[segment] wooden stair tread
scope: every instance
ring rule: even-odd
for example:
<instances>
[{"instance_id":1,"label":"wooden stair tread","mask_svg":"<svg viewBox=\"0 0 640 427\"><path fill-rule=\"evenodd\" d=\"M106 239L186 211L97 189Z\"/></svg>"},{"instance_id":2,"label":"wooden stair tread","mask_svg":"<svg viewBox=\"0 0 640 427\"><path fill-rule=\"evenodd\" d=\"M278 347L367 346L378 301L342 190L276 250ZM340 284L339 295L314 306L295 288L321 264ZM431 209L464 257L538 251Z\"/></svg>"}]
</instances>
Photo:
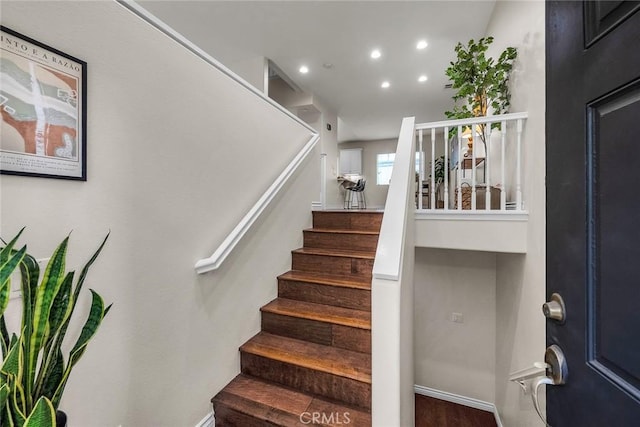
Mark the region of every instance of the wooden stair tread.
<instances>
[{"instance_id":1,"label":"wooden stair tread","mask_svg":"<svg viewBox=\"0 0 640 427\"><path fill-rule=\"evenodd\" d=\"M371 355L313 343L260 332L239 348L243 352L248 353L310 369L358 381L367 384L371 384Z\"/></svg>"},{"instance_id":2,"label":"wooden stair tread","mask_svg":"<svg viewBox=\"0 0 640 427\"><path fill-rule=\"evenodd\" d=\"M379 232L377 231L350 229L339 229L321 228L317 228L313 227L315 228L310 228L303 230L308 232L336 234L347 234L368 235L379 235Z\"/></svg>"},{"instance_id":3,"label":"wooden stair tread","mask_svg":"<svg viewBox=\"0 0 640 427\"><path fill-rule=\"evenodd\" d=\"M282 315L307 319L357 328L371 330L371 313L364 311L334 306L294 300L282 298L278 298L261 308L261 311Z\"/></svg>"},{"instance_id":4,"label":"wooden stair tread","mask_svg":"<svg viewBox=\"0 0 640 427\"><path fill-rule=\"evenodd\" d=\"M375 256L375 252L369 251L358 251L352 250L334 249L312 248L304 247L292 251L292 253L311 255L317 255L339 257L353 258L374 260Z\"/></svg>"},{"instance_id":5,"label":"wooden stair tread","mask_svg":"<svg viewBox=\"0 0 640 427\"><path fill-rule=\"evenodd\" d=\"M313 283L333 286L369 290L371 289L371 278L353 276L349 277L315 272L299 271L293 270L278 276L278 279L303 282Z\"/></svg>"},{"instance_id":6,"label":"wooden stair tread","mask_svg":"<svg viewBox=\"0 0 640 427\"><path fill-rule=\"evenodd\" d=\"M304 413L323 412L327 414L336 413L344 415L346 412L350 421L349 425L360 426L371 426L371 415L359 409L326 400L278 384L241 374L235 378L219 393L211 400L215 404L221 404L241 413L282 426L301 426L300 416Z\"/></svg>"}]
</instances>

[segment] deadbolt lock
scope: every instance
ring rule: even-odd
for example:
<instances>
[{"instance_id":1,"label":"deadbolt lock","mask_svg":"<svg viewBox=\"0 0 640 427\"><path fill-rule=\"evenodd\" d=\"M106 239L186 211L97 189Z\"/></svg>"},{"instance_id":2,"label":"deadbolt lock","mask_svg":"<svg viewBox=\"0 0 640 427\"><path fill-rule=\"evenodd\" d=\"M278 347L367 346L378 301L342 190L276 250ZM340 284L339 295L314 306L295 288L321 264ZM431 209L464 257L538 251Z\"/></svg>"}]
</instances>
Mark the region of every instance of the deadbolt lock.
<instances>
[{"instance_id":1,"label":"deadbolt lock","mask_svg":"<svg viewBox=\"0 0 640 427\"><path fill-rule=\"evenodd\" d=\"M557 293L553 293L551 296L551 300L543 304L542 309L545 317L556 321L562 324L566 321L566 311L564 302L561 296Z\"/></svg>"}]
</instances>

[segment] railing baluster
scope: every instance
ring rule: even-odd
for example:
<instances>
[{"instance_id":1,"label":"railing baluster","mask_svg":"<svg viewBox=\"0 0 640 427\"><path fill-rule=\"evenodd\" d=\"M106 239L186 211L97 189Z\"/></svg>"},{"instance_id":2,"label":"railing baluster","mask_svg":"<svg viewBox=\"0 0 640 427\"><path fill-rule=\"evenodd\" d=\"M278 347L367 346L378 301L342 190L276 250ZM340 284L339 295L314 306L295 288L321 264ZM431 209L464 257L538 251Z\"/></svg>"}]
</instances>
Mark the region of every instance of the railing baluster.
<instances>
[{"instance_id":1,"label":"railing baluster","mask_svg":"<svg viewBox=\"0 0 640 427\"><path fill-rule=\"evenodd\" d=\"M419 157L420 161L419 170L419 180L418 184L419 188L418 193L418 209L423 209L423 192L424 170L424 166L423 168L424 163L423 140L423 131L421 128L419 131Z\"/></svg>"},{"instance_id":2,"label":"railing baluster","mask_svg":"<svg viewBox=\"0 0 640 427\"><path fill-rule=\"evenodd\" d=\"M419 208L431 210L439 209L438 197L444 198L443 210L466 210L477 211L484 201L484 211L515 209L519 211L525 210L524 189L525 180L523 143L524 127L527 117L526 113L516 113L490 117L475 117L468 119L442 121L415 125L420 143L420 171L419 175L420 199L416 204ZM436 131L442 131L444 140L444 154L436 159ZM443 158L444 175L437 185L435 161ZM431 154L425 153L424 138L429 136L422 133L431 129ZM457 131L457 156L455 145L450 143L449 131ZM496 136L492 125L500 129L500 141L495 141L496 146L492 146L491 139ZM464 129L470 129L471 134L467 142L467 134L463 135ZM472 146L471 152L462 148L468 143ZM431 159L431 168L427 170L426 160ZM479 164L482 164L483 175L481 180ZM484 150L480 150L479 142L483 142ZM452 167L456 169L455 174L450 174ZM452 163L456 156L458 160L456 164ZM497 201L497 205L493 205L492 200ZM463 168L469 164L471 168ZM509 154L513 149L513 156Z\"/></svg>"},{"instance_id":3,"label":"railing baluster","mask_svg":"<svg viewBox=\"0 0 640 427\"><path fill-rule=\"evenodd\" d=\"M431 172L430 195L430 207L433 211L436 207L435 198L435 128L431 128Z\"/></svg>"},{"instance_id":4,"label":"railing baluster","mask_svg":"<svg viewBox=\"0 0 640 427\"><path fill-rule=\"evenodd\" d=\"M503 120L501 123L501 186L500 190L501 192L500 196L501 200L501 210L506 210L506 193L505 170L505 165L506 161L505 156L505 144L507 129L507 122Z\"/></svg>"},{"instance_id":5,"label":"railing baluster","mask_svg":"<svg viewBox=\"0 0 640 427\"><path fill-rule=\"evenodd\" d=\"M516 190L517 210L523 210L522 201L521 178L521 150L522 124L522 120L518 118L517 123L517 149L516 172L516 180L517 178L516 186Z\"/></svg>"},{"instance_id":6,"label":"railing baluster","mask_svg":"<svg viewBox=\"0 0 640 427\"><path fill-rule=\"evenodd\" d=\"M472 191L471 210L476 211L476 201L477 203L476 196L477 198L476 189L476 141L475 134L476 130L474 124L471 124L471 129L472 151Z\"/></svg>"},{"instance_id":7,"label":"railing baluster","mask_svg":"<svg viewBox=\"0 0 640 427\"><path fill-rule=\"evenodd\" d=\"M462 194L461 189L462 169L463 165L462 152L462 126L458 126L457 136L458 140L458 155L457 178L457 209L462 211Z\"/></svg>"},{"instance_id":8,"label":"railing baluster","mask_svg":"<svg viewBox=\"0 0 640 427\"><path fill-rule=\"evenodd\" d=\"M485 195L485 210L491 210L491 185L490 152L490 146L492 130L492 123L487 123L484 134L485 140L485 168L484 172L486 188Z\"/></svg>"},{"instance_id":9,"label":"railing baluster","mask_svg":"<svg viewBox=\"0 0 640 427\"><path fill-rule=\"evenodd\" d=\"M444 141L445 145L444 154L444 166L443 164L444 172L444 204L443 209L448 210L449 208L449 184L448 180L449 168L449 164L448 151L449 153L448 140L449 128L447 125L444 130Z\"/></svg>"}]
</instances>

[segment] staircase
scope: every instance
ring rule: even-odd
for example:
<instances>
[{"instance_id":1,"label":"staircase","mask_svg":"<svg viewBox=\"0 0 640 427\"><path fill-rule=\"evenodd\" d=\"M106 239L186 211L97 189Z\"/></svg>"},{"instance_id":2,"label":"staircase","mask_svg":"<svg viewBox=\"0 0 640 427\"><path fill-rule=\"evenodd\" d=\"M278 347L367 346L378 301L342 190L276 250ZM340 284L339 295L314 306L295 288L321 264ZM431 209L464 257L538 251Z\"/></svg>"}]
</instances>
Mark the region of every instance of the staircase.
<instances>
[{"instance_id":1,"label":"staircase","mask_svg":"<svg viewBox=\"0 0 640 427\"><path fill-rule=\"evenodd\" d=\"M382 212L352 211L313 211L313 229L304 230L304 247L292 251L292 270L278 277L278 298L262 307L262 331L241 346L241 373L213 398L216 426L296 426L311 425L334 426L347 424L351 426L371 426L371 294L371 275L382 217Z\"/></svg>"}]
</instances>

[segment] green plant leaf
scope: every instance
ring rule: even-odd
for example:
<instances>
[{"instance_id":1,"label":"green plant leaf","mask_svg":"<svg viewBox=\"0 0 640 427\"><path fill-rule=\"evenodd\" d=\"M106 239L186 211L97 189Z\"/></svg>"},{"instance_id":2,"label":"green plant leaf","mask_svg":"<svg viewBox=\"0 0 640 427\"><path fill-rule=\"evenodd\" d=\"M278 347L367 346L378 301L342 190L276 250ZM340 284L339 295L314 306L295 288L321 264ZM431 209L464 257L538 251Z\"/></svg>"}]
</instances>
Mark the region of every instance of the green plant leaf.
<instances>
[{"instance_id":1,"label":"green plant leaf","mask_svg":"<svg viewBox=\"0 0 640 427\"><path fill-rule=\"evenodd\" d=\"M18 233L10 242L5 245L5 247L0 250L0 265L4 264L9 258L15 244L25 228L23 227Z\"/></svg>"},{"instance_id":2,"label":"green plant leaf","mask_svg":"<svg viewBox=\"0 0 640 427\"><path fill-rule=\"evenodd\" d=\"M4 408L6 404L9 394L9 386L5 383L3 383L0 387L0 409Z\"/></svg>"},{"instance_id":3,"label":"green plant leaf","mask_svg":"<svg viewBox=\"0 0 640 427\"><path fill-rule=\"evenodd\" d=\"M23 358L21 353L22 347L19 342L11 347L0 368L0 377L2 377L4 381L8 381L8 376L13 376L19 383L22 379L23 373Z\"/></svg>"},{"instance_id":4,"label":"green plant leaf","mask_svg":"<svg viewBox=\"0 0 640 427\"><path fill-rule=\"evenodd\" d=\"M54 345L59 346L64 338L73 312L77 303L81 289L87 276L89 269L103 249L110 235L110 231L105 237L100 245L82 269L77 283L74 290L73 296L70 301L70 315L67 317L59 331L58 336Z\"/></svg>"},{"instance_id":5,"label":"green plant leaf","mask_svg":"<svg viewBox=\"0 0 640 427\"><path fill-rule=\"evenodd\" d=\"M60 287L52 304L49 317L49 324L51 336L57 333L65 320L71 315L70 304L72 285L74 276L74 272L69 272L65 277Z\"/></svg>"},{"instance_id":6,"label":"green plant leaf","mask_svg":"<svg viewBox=\"0 0 640 427\"><path fill-rule=\"evenodd\" d=\"M39 398L35 405L33 410L25 421L23 427L56 427L56 415L55 410L50 400L43 396Z\"/></svg>"},{"instance_id":7,"label":"green plant leaf","mask_svg":"<svg viewBox=\"0 0 640 427\"><path fill-rule=\"evenodd\" d=\"M58 405L67 382L70 373L73 367L78 361L83 354L88 343L95 334L101 323L105 315L104 303L102 297L91 289L92 297L92 302L89 314L84 326L78 339L72 349L70 354L68 363L61 381L53 397L52 402L55 407Z\"/></svg>"},{"instance_id":8,"label":"green plant leaf","mask_svg":"<svg viewBox=\"0 0 640 427\"><path fill-rule=\"evenodd\" d=\"M55 392L63 377L65 369L63 355L61 349L58 347L51 364L44 378L44 382L41 394L52 400Z\"/></svg>"},{"instance_id":9,"label":"green plant leaf","mask_svg":"<svg viewBox=\"0 0 640 427\"><path fill-rule=\"evenodd\" d=\"M5 262L0 265L0 316L4 313L9 300L9 296L11 288L10 276L22 260L26 252L26 246L23 246L19 251L9 254ZM5 250L9 247L8 245Z\"/></svg>"},{"instance_id":10,"label":"green plant leaf","mask_svg":"<svg viewBox=\"0 0 640 427\"><path fill-rule=\"evenodd\" d=\"M74 272L69 272L65 277L55 298L52 304L48 322L49 332L44 347L43 355L34 389L34 397L43 394L43 388L54 365L60 346L58 338L59 331L63 323L71 314L71 308L70 301Z\"/></svg>"},{"instance_id":11,"label":"green plant leaf","mask_svg":"<svg viewBox=\"0 0 640 427\"><path fill-rule=\"evenodd\" d=\"M9 378L10 391L8 400L9 405L8 405L10 414L14 425L18 427L22 427L26 419L26 406L24 390L19 381L11 374Z\"/></svg>"},{"instance_id":12,"label":"green plant leaf","mask_svg":"<svg viewBox=\"0 0 640 427\"><path fill-rule=\"evenodd\" d=\"M65 276L65 261L68 242L68 235L55 250L48 264L43 277L42 282L37 291L33 317L33 328L30 339L27 366L25 372L25 382L27 395L31 396L31 392L34 381L38 355L43 346L48 333L49 333L48 323L51 307Z\"/></svg>"},{"instance_id":13,"label":"green plant leaf","mask_svg":"<svg viewBox=\"0 0 640 427\"><path fill-rule=\"evenodd\" d=\"M0 345L2 353L2 357L3 361L8 351L10 340L4 317L5 316L0 316Z\"/></svg>"},{"instance_id":14,"label":"green plant leaf","mask_svg":"<svg viewBox=\"0 0 640 427\"><path fill-rule=\"evenodd\" d=\"M40 270L38 263L34 257L27 253L20 264L22 284L23 313L22 326L23 327L32 325L34 305L35 306L36 295ZM31 332L31 328L28 328L29 337Z\"/></svg>"}]
</instances>

